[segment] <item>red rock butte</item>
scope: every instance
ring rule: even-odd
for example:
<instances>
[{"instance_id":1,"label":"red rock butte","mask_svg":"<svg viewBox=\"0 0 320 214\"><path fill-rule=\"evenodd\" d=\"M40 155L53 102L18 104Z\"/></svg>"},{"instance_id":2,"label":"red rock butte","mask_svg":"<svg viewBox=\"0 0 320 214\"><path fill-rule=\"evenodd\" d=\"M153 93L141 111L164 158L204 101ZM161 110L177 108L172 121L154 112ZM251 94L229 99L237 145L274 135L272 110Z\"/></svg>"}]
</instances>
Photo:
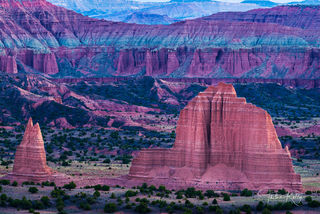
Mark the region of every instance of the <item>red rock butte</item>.
<instances>
[{"instance_id":1,"label":"red rock butte","mask_svg":"<svg viewBox=\"0 0 320 214\"><path fill-rule=\"evenodd\" d=\"M301 177L294 173L291 156L287 147L283 149L279 140L270 116L266 111L247 102L245 98L238 98L234 87L230 84L219 83L217 87L211 86L197 96L181 111L176 131L176 140L172 149L143 149L133 161L128 178L133 181L152 183L158 185L163 184L169 187L178 188L183 188L192 186L201 189L232 190L240 190L246 188L253 190L285 189L291 191L302 191Z\"/></svg>"},{"instance_id":2,"label":"red rock butte","mask_svg":"<svg viewBox=\"0 0 320 214\"><path fill-rule=\"evenodd\" d=\"M44 146L44 143L39 124L33 125L32 119L30 118L27 125L21 144L17 148L15 156L14 164L12 173L7 176L9 180L14 180L19 182L26 181L33 181L38 182L42 181L53 180L50 178L55 172L51 168L47 166L46 161L46 154Z\"/></svg>"}]
</instances>

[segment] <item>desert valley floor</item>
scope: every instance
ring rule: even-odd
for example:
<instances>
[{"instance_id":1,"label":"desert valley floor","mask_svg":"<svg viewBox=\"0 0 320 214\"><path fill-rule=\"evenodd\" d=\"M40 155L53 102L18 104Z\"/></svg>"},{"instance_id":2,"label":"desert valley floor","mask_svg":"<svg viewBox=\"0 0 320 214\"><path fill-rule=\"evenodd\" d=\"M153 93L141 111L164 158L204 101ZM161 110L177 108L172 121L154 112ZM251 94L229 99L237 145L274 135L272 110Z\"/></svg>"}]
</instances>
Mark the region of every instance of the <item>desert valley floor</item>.
<instances>
[{"instance_id":1,"label":"desert valley floor","mask_svg":"<svg viewBox=\"0 0 320 214\"><path fill-rule=\"evenodd\" d=\"M57 191L48 183L37 184L26 183L22 186L1 181L2 190L1 195L2 213L10 213L32 209L45 213L55 213L63 198L63 210L68 213L79 212L102 213L104 209L116 210L127 213L142 212L196 212L200 213L217 211L232 212L237 213L241 210L248 213L248 208L253 212L272 209L272 213L282 213L289 209L294 213L316 213L320 211L316 202L320 199L320 160L319 156L320 148L319 110L320 106L319 88L308 85L303 86L285 85L273 83L233 83L239 97L245 97L247 101L265 109L270 113L283 148L288 146L293 159L294 171L301 175L303 186L306 192L292 200L283 198L272 200L272 194L260 196L258 192L250 192L246 198L246 191L221 191L209 192L190 189L167 189L163 187L144 185L129 188L111 181L129 174L132 159L143 148L157 147L164 148L171 148L175 139L175 130L180 111L196 95L207 88L208 84L192 82L171 81L147 77L135 79L120 79L116 82L94 81L59 82L45 77L35 79L33 75L2 75L1 87L1 129L0 133L1 153L1 174L5 175L12 170L15 147L21 142L28 116L32 116L35 121L39 122L44 140L48 164L51 168L68 176L68 183L73 181L78 185L75 189L70 185ZM32 195L29 191L31 186L39 190ZM49 203L45 202L44 196L49 196ZM24 196L28 199L30 203L23 201ZM9 201L13 199L22 199L15 202ZM24 109L28 109L29 114L25 114ZM264 203L258 206L260 200ZM41 203L37 204L41 198Z\"/></svg>"}]
</instances>

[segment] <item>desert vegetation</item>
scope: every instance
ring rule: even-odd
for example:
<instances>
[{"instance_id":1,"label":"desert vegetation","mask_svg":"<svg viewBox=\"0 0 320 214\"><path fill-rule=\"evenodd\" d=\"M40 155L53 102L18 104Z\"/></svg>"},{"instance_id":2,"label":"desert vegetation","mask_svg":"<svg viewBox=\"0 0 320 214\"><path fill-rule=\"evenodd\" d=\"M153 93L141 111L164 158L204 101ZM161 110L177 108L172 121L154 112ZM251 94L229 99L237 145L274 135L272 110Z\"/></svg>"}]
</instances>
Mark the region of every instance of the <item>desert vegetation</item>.
<instances>
[{"instance_id":1,"label":"desert vegetation","mask_svg":"<svg viewBox=\"0 0 320 214\"><path fill-rule=\"evenodd\" d=\"M15 210L27 210L31 213L38 213L44 210L50 212L66 213L73 212L112 213L118 211L122 211L130 213L152 213L156 211L172 213L242 213L240 212L251 213L259 212L267 214L276 211L284 211L288 213L293 210L317 210L320 206L320 191L309 191L297 198L287 201L285 198L276 200L270 200L270 197L283 194L287 194L285 190L271 191L265 195L261 195L257 192L246 189L235 192L225 192L209 190L203 191L191 188L176 190L170 190L163 186L148 185L145 183L140 186L135 186L131 188L127 188L118 186L113 187L104 185L87 186L83 188L78 188L71 182L63 187L56 187L54 183L47 182L37 183L25 183L14 186L12 182L1 180L0 207L9 213ZM30 189L39 190L31 193ZM13 193L18 191L19 195Z\"/></svg>"}]
</instances>

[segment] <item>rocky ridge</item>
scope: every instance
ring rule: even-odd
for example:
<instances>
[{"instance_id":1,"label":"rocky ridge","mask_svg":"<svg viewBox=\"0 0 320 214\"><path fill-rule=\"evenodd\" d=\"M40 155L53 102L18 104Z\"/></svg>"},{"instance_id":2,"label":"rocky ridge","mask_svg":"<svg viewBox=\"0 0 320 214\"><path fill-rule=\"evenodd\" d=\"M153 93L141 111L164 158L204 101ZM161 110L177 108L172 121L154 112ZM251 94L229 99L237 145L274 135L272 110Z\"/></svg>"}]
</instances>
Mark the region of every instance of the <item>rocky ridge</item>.
<instances>
[{"instance_id":1,"label":"rocky ridge","mask_svg":"<svg viewBox=\"0 0 320 214\"><path fill-rule=\"evenodd\" d=\"M211 17L180 22L166 26L160 25L152 26L121 23L98 20L83 16L72 11L52 5L44 0L0 0L0 20L2 27L0 34L0 47L1 51L0 64L1 70L8 73L27 72L40 72L57 77L97 77L122 76L187 77L223 78L246 78L315 79L319 78L319 50L318 21L320 16L317 9L313 7L298 8L291 6L284 6L268 9L262 9L241 13L220 13ZM295 21L291 22L287 20L306 20L305 24L300 24ZM284 13L278 19L276 14L280 12Z\"/></svg>"}]
</instances>

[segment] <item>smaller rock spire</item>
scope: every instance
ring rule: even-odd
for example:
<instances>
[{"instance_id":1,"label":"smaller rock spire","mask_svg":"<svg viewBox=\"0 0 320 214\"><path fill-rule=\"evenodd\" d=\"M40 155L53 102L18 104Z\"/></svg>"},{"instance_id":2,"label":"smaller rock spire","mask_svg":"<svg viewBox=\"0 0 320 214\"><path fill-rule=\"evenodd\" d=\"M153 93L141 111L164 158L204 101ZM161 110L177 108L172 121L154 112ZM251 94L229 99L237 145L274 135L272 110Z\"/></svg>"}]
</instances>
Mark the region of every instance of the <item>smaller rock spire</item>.
<instances>
[{"instance_id":1,"label":"smaller rock spire","mask_svg":"<svg viewBox=\"0 0 320 214\"><path fill-rule=\"evenodd\" d=\"M49 180L49 176L53 175L53 170L47 166L46 161L46 154L44 146L44 142L42 136L39 124L37 122L34 126L33 123L32 118L30 118L27 124L23 139L21 143L17 148L15 156L14 164L12 173L8 175L9 179L19 181L44 181Z\"/></svg>"}]
</instances>

